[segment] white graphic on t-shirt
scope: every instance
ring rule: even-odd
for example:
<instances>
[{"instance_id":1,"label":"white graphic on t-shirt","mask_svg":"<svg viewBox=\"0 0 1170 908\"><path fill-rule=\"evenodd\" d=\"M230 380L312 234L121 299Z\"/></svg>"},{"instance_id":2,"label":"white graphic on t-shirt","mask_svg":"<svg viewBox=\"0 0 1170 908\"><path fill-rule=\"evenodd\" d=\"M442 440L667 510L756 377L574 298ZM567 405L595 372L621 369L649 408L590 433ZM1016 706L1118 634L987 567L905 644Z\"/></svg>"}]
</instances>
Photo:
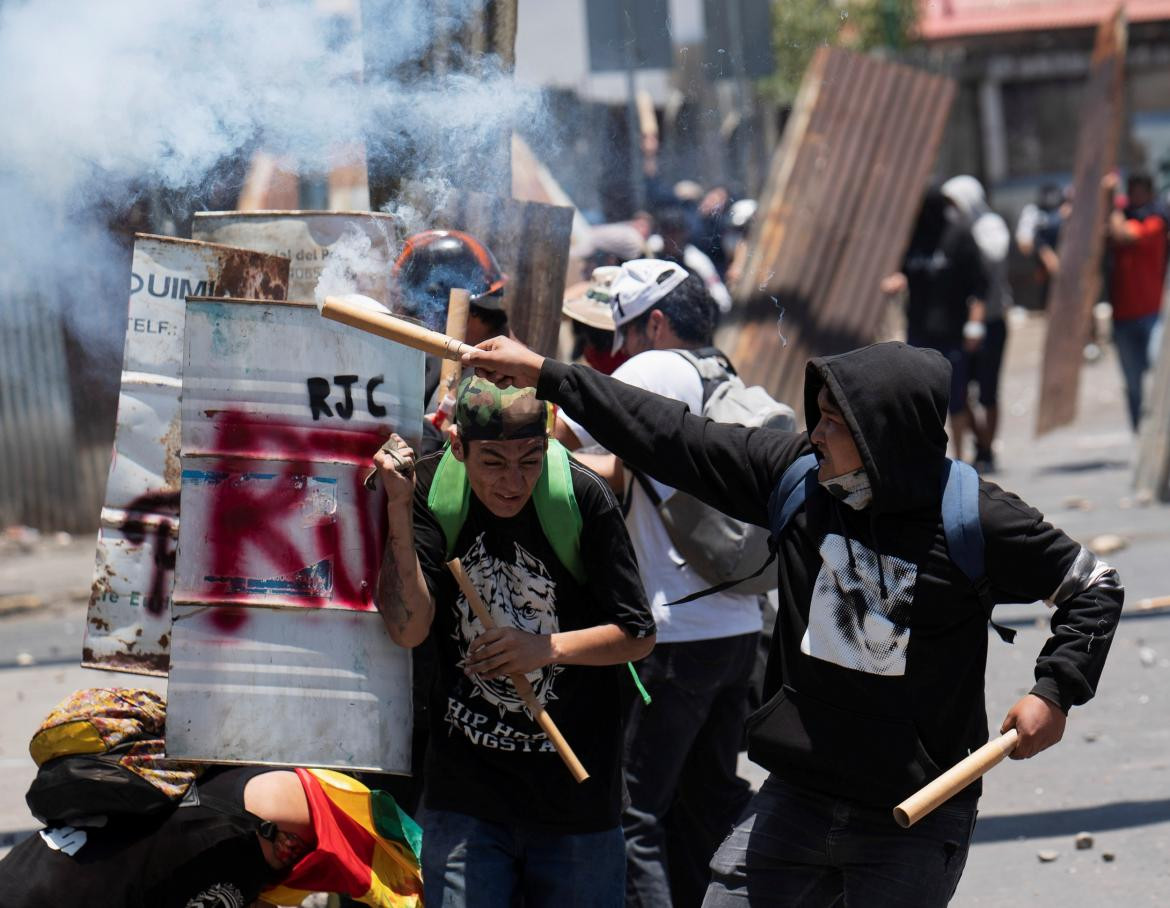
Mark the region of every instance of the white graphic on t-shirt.
<instances>
[{"instance_id":1,"label":"white graphic on t-shirt","mask_svg":"<svg viewBox=\"0 0 1170 908\"><path fill-rule=\"evenodd\" d=\"M801 642L801 651L808 655L851 669L879 675L900 676L905 674L907 649L910 637L909 621L917 570L913 563L891 555L881 556L881 569L887 592L886 599L881 598L877 554L856 540L847 540L841 535L831 533L826 535L820 547L822 562L813 590L807 630Z\"/></svg>"},{"instance_id":2,"label":"white graphic on t-shirt","mask_svg":"<svg viewBox=\"0 0 1170 908\"><path fill-rule=\"evenodd\" d=\"M191 898L187 903L186 908L244 908L246 903L242 891L235 885L231 883L216 883Z\"/></svg>"},{"instance_id":3,"label":"white graphic on t-shirt","mask_svg":"<svg viewBox=\"0 0 1170 908\"><path fill-rule=\"evenodd\" d=\"M543 562L515 543L515 562L502 561L485 551L482 533L460 561L498 627L514 627L531 633L550 634L560 631L556 610L556 586ZM471 680L478 695L499 709L501 715L508 711L515 712L524 709L524 703L507 677L489 680L472 675ZM462 658L466 659L470 644L484 629L461 594L455 602L459 615L454 636L459 644ZM526 674L541 705L557 698L553 692L554 679L564 668L559 665L551 665Z\"/></svg>"}]
</instances>

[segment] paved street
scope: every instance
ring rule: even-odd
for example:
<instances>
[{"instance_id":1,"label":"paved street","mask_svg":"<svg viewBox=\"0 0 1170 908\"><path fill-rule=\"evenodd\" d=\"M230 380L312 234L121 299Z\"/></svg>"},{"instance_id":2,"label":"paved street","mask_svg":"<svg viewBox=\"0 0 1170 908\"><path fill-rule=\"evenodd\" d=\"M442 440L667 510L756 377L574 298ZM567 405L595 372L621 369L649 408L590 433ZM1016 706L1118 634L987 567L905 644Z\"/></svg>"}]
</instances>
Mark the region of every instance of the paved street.
<instances>
[{"instance_id":1,"label":"paved street","mask_svg":"<svg viewBox=\"0 0 1170 908\"><path fill-rule=\"evenodd\" d=\"M1053 905L1061 907L1170 904L1170 611L1138 611L1142 599L1170 595L1170 507L1135 503L1129 488L1135 445L1123 416L1117 366L1110 353L1084 370L1078 424L1037 441L1032 436L1043 322L1029 320L1014 326L1003 392L1004 425L997 481L1041 509L1050 520L1084 543L1105 534L1119 535L1125 547L1106 556L1118 568L1127 589L1126 612L1096 701L1072 713L1064 742L1030 762L1004 762L988 776L974 845L955 906ZM22 796L33 774L26 741L44 713L69 691L85 685L144 684L164 690L163 681L87 671L76 667L84 621L84 597L92 565L93 540L79 539L62 546L49 536L26 555L9 548L0 554L0 603L18 594L40 597L45 604L18 613L0 613L0 709L6 720L0 732L0 847L34 827ZM1003 608L996 614L1020 630L1015 647L991 639L988 670L988 715L993 725L1032 683L1031 665L1046 636L1046 608L1038 604ZM1073 837L1081 831L1093 835L1093 848L1076 851ZM763 773L745 760L743 769L758 785ZM1040 863L1040 852L1056 852L1054 861Z\"/></svg>"}]
</instances>

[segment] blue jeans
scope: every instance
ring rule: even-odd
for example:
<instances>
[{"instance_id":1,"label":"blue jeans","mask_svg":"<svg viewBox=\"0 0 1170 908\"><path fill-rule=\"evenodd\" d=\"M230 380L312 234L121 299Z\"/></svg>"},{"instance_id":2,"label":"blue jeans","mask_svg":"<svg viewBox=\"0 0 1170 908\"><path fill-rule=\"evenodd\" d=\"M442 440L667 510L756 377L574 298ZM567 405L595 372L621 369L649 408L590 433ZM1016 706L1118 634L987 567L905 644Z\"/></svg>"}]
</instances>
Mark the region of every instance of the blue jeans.
<instances>
[{"instance_id":1,"label":"blue jeans","mask_svg":"<svg viewBox=\"0 0 1170 908\"><path fill-rule=\"evenodd\" d=\"M422 864L425 903L430 908L505 908L522 903L525 908L622 908L624 897L625 851L620 827L596 833L558 834L545 829L489 822L455 812L423 809L420 821L423 829Z\"/></svg>"},{"instance_id":2,"label":"blue jeans","mask_svg":"<svg viewBox=\"0 0 1170 908\"><path fill-rule=\"evenodd\" d=\"M708 865L715 850L738 821L751 796L748 783L737 776L737 758L748 708L749 690L759 636L758 632L718 639L660 644L636 668L652 699L650 706L635 698L628 714L625 741L625 775L630 801L623 818L627 855L627 907L637 908L698 908L709 882Z\"/></svg>"},{"instance_id":3,"label":"blue jeans","mask_svg":"<svg viewBox=\"0 0 1170 908\"><path fill-rule=\"evenodd\" d=\"M1132 427L1137 430L1141 414L1143 391L1143 378L1153 359L1152 347L1159 317L1157 313L1133 319L1115 320L1113 324L1113 338L1117 351L1125 385L1127 403Z\"/></svg>"},{"instance_id":4,"label":"blue jeans","mask_svg":"<svg viewBox=\"0 0 1170 908\"><path fill-rule=\"evenodd\" d=\"M737 908L765 906L801 906L805 908L829 908L843 904L851 908L935 908L946 905L954 893L963 870L977 811L974 799L947 802L907 830L896 826L890 810L880 810L809 791L770 777L750 804L748 818L733 831L711 861L712 879L702 908Z\"/></svg>"}]
</instances>

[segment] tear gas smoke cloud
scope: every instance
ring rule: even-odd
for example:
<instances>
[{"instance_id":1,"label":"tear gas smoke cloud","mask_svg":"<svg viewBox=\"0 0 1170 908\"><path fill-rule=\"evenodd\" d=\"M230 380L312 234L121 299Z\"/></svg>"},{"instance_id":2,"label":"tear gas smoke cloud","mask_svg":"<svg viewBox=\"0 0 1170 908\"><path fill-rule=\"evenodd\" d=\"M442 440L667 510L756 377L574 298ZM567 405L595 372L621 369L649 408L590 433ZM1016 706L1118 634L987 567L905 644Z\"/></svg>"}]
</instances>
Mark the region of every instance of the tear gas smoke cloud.
<instances>
[{"instance_id":1,"label":"tear gas smoke cloud","mask_svg":"<svg viewBox=\"0 0 1170 908\"><path fill-rule=\"evenodd\" d=\"M325 171L346 143L363 142L371 158L389 162L397 175L483 171L483 153L512 123L523 122L529 132L542 113L538 94L518 88L499 68L405 82L363 71L363 60L377 60L380 74L423 56L431 26L429 5L418 0L393 4L394 16L371 16L363 35L353 16L326 15L307 0L114 0L82 4L69 0L18 0L0 5L0 85L8 127L0 152L0 293L23 284L66 306L75 330L120 360L121 323L128 279L125 254L105 231L108 218L156 189L181 199L195 200L225 165L258 148L293 160L302 171ZM456 19L478 12L478 0L454 0L444 6ZM334 279L360 264L351 257L338 259Z\"/></svg>"},{"instance_id":2,"label":"tear gas smoke cloud","mask_svg":"<svg viewBox=\"0 0 1170 908\"><path fill-rule=\"evenodd\" d=\"M320 275L314 295L319 310L323 304L326 296L356 294L363 284L373 283L370 269L384 266L372 253L372 239L364 232L350 226L331 248Z\"/></svg>"}]
</instances>

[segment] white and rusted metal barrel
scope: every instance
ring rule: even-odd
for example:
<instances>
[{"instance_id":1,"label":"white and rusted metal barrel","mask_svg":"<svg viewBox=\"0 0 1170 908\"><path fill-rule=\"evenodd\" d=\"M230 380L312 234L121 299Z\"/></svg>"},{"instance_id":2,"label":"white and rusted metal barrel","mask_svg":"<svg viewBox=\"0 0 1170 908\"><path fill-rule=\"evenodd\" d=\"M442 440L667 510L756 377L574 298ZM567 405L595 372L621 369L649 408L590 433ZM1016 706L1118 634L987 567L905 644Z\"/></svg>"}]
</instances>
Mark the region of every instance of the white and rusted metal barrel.
<instances>
[{"instance_id":1,"label":"white and rusted metal barrel","mask_svg":"<svg viewBox=\"0 0 1170 908\"><path fill-rule=\"evenodd\" d=\"M390 215L376 212L295 211L252 211L196 212L192 226L192 235L198 239L229 244L287 257L291 260L289 299L313 300L316 287L328 257L342 238L355 233L369 241L369 247L362 253L359 272L352 275L354 282L353 290L388 304L388 284L395 249L400 238L395 235L397 220Z\"/></svg>"},{"instance_id":2,"label":"white and rusted metal barrel","mask_svg":"<svg viewBox=\"0 0 1170 908\"><path fill-rule=\"evenodd\" d=\"M314 305L191 299L187 308L182 410L181 523L174 597L167 745L171 756L213 761L322 766L408 772L411 729L411 673L409 652L390 642L373 600L386 532L386 495L362 485L374 454L393 430L417 445L422 425L423 354L321 318Z\"/></svg>"},{"instance_id":3,"label":"white and rusted metal barrel","mask_svg":"<svg viewBox=\"0 0 1170 908\"><path fill-rule=\"evenodd\" d=\"M87 619L82 664L93 668L166 675L171 627L170 602L178 527L180 479L179 446L179 413L186 297L192 293L209 296L243 295L264 299L285 299L290 265L286 259L254 251L181 239L140 234L136 238L132 260L128 317L114 447L98 537L95 573Z\"/></svg>"}]
</instances>

